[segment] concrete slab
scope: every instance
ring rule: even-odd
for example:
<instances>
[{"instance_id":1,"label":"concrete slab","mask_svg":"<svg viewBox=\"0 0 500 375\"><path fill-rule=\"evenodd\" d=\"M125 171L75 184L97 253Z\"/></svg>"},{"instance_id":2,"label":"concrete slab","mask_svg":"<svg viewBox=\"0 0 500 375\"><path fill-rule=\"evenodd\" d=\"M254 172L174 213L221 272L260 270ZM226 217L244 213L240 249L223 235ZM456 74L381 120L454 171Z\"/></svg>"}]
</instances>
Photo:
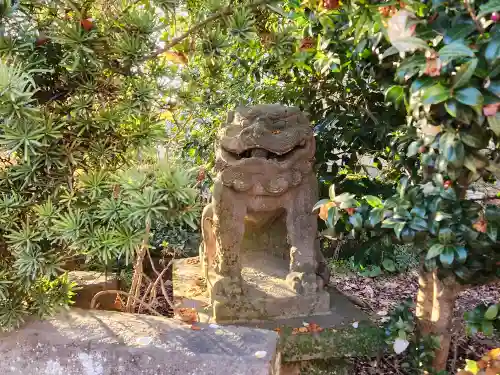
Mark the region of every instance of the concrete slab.
<instances>
[{"instance_id":1,"label":"concrete slab","mask_svg":"<svg viewBox=\"0 0 500 375\"><path fill-rule=\"evenodd\" d=\"M4 375L23 375L27 374L48 375L102 375L123 374L146 375L273 375L278 374L280 366L280 357L277 353L278 335L271 331L234 326L214 327L204 324L198 325L199 329L193 330L191 326L166 318L105 311L88 311L72 308L70 312L62 314L50 320L30 322L18 331L0 334L0 372Z\"/></svg>"}]
</instances>

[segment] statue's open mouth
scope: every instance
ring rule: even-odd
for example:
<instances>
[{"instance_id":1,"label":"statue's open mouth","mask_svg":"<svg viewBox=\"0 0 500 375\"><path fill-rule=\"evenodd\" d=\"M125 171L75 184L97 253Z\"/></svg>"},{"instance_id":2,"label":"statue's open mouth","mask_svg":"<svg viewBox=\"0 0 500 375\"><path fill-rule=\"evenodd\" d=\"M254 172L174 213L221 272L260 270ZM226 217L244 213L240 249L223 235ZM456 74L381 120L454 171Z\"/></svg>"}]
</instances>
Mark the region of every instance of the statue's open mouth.
<instances>
[{"instance_id":1,"label":"statue's open mouth","mask_svg":"<svg viewBox=\"0 0 500 375\"><path fill-rule=\"evenodd\" d=\"M263 148L254 147L246 149L246 150L240 153L231 152L226 150L226 152L230 153L235 159L239 160L244 159L255 158L280 161L284 161L288 159L297 151L306 147L306 141L302 140L299 144L288 150L282 153L278 153L267 150Z\"/></svg>"}]
</instances>

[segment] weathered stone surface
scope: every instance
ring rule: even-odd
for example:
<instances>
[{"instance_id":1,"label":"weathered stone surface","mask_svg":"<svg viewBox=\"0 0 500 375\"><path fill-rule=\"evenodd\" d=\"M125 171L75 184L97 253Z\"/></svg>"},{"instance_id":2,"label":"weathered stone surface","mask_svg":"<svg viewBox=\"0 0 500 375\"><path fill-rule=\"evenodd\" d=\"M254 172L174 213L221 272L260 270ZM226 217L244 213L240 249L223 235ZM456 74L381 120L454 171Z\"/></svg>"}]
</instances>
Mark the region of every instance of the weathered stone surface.
<instances>
[{"instance_id":1,"label":"weathered stone surface","mask_svg":"<svg viewBox=\"0 0 500 375\"><path fill-rule=\"evenodd\" d=\"M174 262L174 293L177 301L181 301L178 308L198 308L202 321L215 321L219 323L231 322L236 323L252 322L278 318L304 317L316 314L326 314L330 312L330 296L328 292L320 289L317 293L301 295L291 289L286 281L286 276L288 272L287 262L270 254L262 253L256 255L252 253L245 253L242 257L243 261L242 276L242 295L219 306L215 318L212 311L207 311L202 307L210 304L210 299L208 293L200 288L193 287L199 275L199 265L189 259L182 259ZM217 276L211 271L208 276L208 286L214 283ZM211 315L206 317L202 315Z\"/></svg>"},{"instance_id":2,"label":"weathered stone surface","mask_svg":"<svg viewBox=\"0 0 500 375\"><path fill-rule=\"evenodd\" d=\"M112 273L105 274L105 273L93 271L72 271L68 273L69 279L77 284L76 294L74 298L74 307L89 309L91 308L91 302L94 296L99 292L106 290L115 290L119 289L119 279ZM106 294L99 297L98 302L99 309L110 310L114 309L114 302L117 295L111 294Z\"/></svg>"},{"instance_id":3,"label":"weathered stone surface","mask_svg":"<svg viewBox=\"0 0 500 375\"><path fill-rule=\"evenodd\" d=\"M19 331L8 334L0 334L0 372L4 375L110 375L114 374L147 375L262 375L279 374L280 359L276 352L278 338L275 332L251 328L228 326L218 328L200 324L201 330L192 330L190 326L166 318L102 311L89 311L73 309L68 313L62 314L52 320L29 323Z\"/></svg>"},{"instance_id":4,"label":"weathered stone surface","mask_svg":"<svg viewBox=\"0 0 500 375\"><path fill-rule=\"evenodd\" d=\"M312 128L306 116L297 108L278 105L258 105L250 107L240 107L229 114L226 122L221 128L216 147L216 175L211 204L204 209L202 217L202 228L203 242L200 253L205 277L210 280L209 287L214 316L217 321L232 321L244 319L265 319L275 315L281 308L271 312L268 308L281 301L269 293L259 294L260 290L253 291L243 273L246 260L258 258L263 254L273 254L278 260L286 260L284 280L288 289L296 295L308 296L306 302L320 313L328 296L322 289L329 279L329 274L317 242L317 219L311 210L318 199L317 181L312 167L315 153L315 142Z\"/></svg>"},{"instance_id":5,"label":"weathered stone surface","mask_svg":"<svg viewBox=\"0 0 500 375\"><path fill-rule=\"evenodd\" d=\"M373 356L378 354L384 339L381 334L381 330L370 322L369 316L355 306L344 296L330 287L326 289L330 294L330 313L297 318L272 320L251 325L255 327L280 331L280 348L283 362L289 362L319 359L342 359L357 356ZM294 333L293 328L304 328L304 323L314 324L322 328L321 332Z\"/></svg>"},{"instance_id":6,"label":"weathered stone surface","mask_svg":"<svg viewBox=\"0 0 500 375\"><path fill-rule=\"evenodd\" d=\"M295 362L291 362L282 364L280 375L346 375L353 374L352 364L344 360L333 359L335 360L315 360Z\"/></svg>"}]
</instances>

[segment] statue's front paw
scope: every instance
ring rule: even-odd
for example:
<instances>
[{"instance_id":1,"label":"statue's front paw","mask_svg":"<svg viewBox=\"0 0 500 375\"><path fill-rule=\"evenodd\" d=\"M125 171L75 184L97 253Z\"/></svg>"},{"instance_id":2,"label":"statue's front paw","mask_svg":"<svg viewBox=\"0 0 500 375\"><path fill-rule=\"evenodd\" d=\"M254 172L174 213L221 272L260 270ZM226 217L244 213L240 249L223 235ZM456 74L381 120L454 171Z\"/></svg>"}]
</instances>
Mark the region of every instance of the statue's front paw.
<instances>
[{"instance_id":1,"label":"statue's front paw","mask_svg":"<svg viewBox=\"0 0 500 375\"><path fill-rule=\"evenodd\" d=\"M233 277L219 277L213 285L212 294L216 299L220 299L229 298L232 296L237 296L242 294L241 279Z\"/></svg>"},{"instance_id":2,"label":"statue's front paw","mask_svg":"<svg viewBox=\"0 0 500 375\"><path fill-rule=\"evenodd\" d=\"M298 294L309 294L316 293L318 290L317 275L312 273L296 272L291 272L287 275L286 280L287 282L294 291Z\"/></svg>"}]
</instances>

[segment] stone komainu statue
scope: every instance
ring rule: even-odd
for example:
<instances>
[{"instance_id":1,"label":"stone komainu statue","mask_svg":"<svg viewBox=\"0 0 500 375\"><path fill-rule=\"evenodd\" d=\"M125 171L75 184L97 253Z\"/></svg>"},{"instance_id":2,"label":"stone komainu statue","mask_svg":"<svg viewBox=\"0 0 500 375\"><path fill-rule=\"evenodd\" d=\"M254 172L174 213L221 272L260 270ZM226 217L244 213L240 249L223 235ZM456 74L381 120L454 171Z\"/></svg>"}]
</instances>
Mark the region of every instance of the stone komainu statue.
<instances>
[{"instance_id":1,"label":"stone komainu statue","mask_svg":"<svg viewBox=\"0 0 500 375\"><path fill-rule=\"evenodd\" d=\"M289 273L286 279L293 290L300 294L314 293L328 282L329 275L317 241L317 218L311 211L318 198L317 180L313 169L315 142L312 129L306 116L297 108L274 105L259 105L250 107L241 107L228 114L227 122L221 127L216 146L216 176L214 184L212 203L205 207L202 217L202 230L203 242L200 250L202 263L207 267L212 267L217 277L210 293L225 296L241 293L241 253L245 229L250 221L260 231L265 231L272 222L281 218L286 226L286 233L281 240L289 250Z\"/></svg>"}]
</instances>

